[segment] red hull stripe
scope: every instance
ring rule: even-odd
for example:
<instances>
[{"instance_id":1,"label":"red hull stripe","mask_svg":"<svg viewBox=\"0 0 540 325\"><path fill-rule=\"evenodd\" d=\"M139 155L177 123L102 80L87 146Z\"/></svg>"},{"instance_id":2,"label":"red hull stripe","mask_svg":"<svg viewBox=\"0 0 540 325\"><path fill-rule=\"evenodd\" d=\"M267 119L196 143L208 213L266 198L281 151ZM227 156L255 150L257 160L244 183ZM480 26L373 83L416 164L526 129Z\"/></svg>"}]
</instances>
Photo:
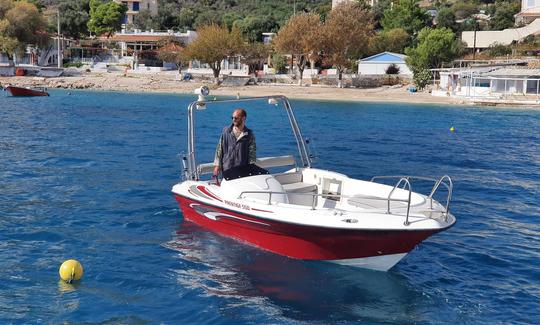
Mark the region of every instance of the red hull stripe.
<instances>
[{"instance_id":1,"label":"red hull stripe","mask_svg":"<svg viewBox=\"0 0 540 325\"><path fill-rule=\"evenodd\" d=\"M424 231L395 231L375 230L371 231L348 229L325 228L300 225L265 219L202 203L180 195L175 195L185 219L218 233L282 255L294 258L312 260L333 260L379 256L391 254L407 253L422 241L440 230Z\"/></svg>"},{"instance_id":2,"label":"red hull stripe","mask_svg":"<svg viewBox=\"0 0 540 325\"><path fill-rule=\"evenodd\" d=\"M251 208L251 210L262 212L271 213L275 213L272 211L264 210L255 208Z\"/></svg>"},{"instance_id":3,"label":"red hull stripe","mask_svg":"<svg viewBox=\"0 0 540 325\"><path fill-rule=\"evenodd\" d=\"M200 185L201 186L197 186L197 189L208 196L212 198L221 202L222 202L222 199L221 199L211 192L205 187Z\"/></svg>"}]
</instances>

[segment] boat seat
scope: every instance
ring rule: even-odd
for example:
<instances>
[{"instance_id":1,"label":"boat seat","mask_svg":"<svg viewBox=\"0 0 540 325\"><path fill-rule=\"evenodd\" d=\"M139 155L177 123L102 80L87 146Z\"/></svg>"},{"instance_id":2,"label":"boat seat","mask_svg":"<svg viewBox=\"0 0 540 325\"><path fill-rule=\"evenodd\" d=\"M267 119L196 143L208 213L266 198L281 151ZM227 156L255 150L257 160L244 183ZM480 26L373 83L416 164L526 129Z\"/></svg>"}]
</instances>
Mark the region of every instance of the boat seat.
<instances>
[{"instance_id":1,"label":"boat seat","mask_svg":"<svg viewBox=\"0 0 540 325\"><path fill-rule=\"evenodd\" d=\"M273 175L276 180L282 185L284 190L287 194L288 198L290 204L293 204L309 206L317 202L317 198L307 194L317 194L317 185L302 182L302 172L298 171L298 172L285 173L277 174Z\"/></svg>"},{"instance_id":2,"label":"boat seat","mask_svg":"<svg viewBox=\"0 0 540 325\"><path fill-rule=\"evenodd\" d=\"M301 182L294 182L296 183L282 184L282 185L286 193L307 193L316 192L317 190L317 186L313 184L309 184Z\"/></svg>"}]
</instances>

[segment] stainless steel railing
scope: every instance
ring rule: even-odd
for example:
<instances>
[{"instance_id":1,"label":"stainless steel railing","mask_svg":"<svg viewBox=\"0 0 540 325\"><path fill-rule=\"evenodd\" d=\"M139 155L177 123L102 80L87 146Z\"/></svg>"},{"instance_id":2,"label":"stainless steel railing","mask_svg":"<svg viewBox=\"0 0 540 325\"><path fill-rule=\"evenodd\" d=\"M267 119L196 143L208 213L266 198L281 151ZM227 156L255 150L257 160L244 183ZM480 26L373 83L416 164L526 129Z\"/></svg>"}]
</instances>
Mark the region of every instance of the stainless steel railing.
<instances>
[{"instance_id":1,"label":"stainless steel railing","mask_svg":"<svg viewBox=\"0 0 540 325\"><path fill-rule=\"evenodd\" d=\"M382 200L387 202L386 214L392 213L391 208L391 202L400 202L407 203L406 212L406 219L404 223L407 227L410 224L409 219L411 204L412 190L411 179L414 179L428 181L432 181L435 183L428 196L427 197L430 201L430 209L433 210L433 197L441 185L447 188L448 194L446 199L445 210L443 213L446 221L448 221L449 209L453 188L453 184L451 179L447 174L438 179L418 176L376 176L371 179L372 182L377 179L387 179L398 178L397 182L389 193L387 197L381 197L365 195L346 195L326 193L290 193L283 191L243 191L239 194L238 199L243 199L246 194L264 194L268 195L267 205L272 205L272 195L304 195L311 196L312 198L311 210L316 210L317 197L329 197L341 199L344 198L348 199L353 198L359 199ZM396 189L400 188L400 185L402 190L408 191L407 199L392 198L393 195Z\"/></svg>"},{"instance_id":2,"label":"stainless steel railing","mask_svg":"<svg viewBox=\"0 0 540 325\"><path fill-rule=\"evenodd\" d=\"M372 177L371 182L373 182L377 179L399 179L391 192L390 191L389 198L390 198L394 190L400 186L403 182L403 189L408 188L409 194L409 199L407 217L405 224L407 225L409 224L408 220L410 205L410 200L412 192L412 187L410 181L412 179L428 181L434 182L434 185L428 196L427 196L430 201L430 209L433 209L433 197L441 185L447 188L448 192L446 199L445 209L444 213L446 222L448 218L450 203L453 191L453 183L451 179L447 174L438 179L428 177L416 176L376 176ZM388 213L390 213L390 207L388 204Z\"/></svg>"},{"instance_id":3,"label":"stainless steel railing","mask_svg":"<svg viewBox=\"0 0 540 325\"><path fill-rule=\"evenodd\" d=\"M272 191L243 191L239 194L238 199L243 199L245 194L267 194L269 195L267 204L270 205L272 204L272 195L297 195L312 196L313 200L312 201L311 209L315 211L316 205L316 198L320 197L324 197L326 198L330 197L337 198L359 198L377 200L389 200L393 202L409 202L410 206L410 200L385 198L381 197L372 196L364 195L346 195L326 193L296 193Z\"/></svg>"}]
</instances>

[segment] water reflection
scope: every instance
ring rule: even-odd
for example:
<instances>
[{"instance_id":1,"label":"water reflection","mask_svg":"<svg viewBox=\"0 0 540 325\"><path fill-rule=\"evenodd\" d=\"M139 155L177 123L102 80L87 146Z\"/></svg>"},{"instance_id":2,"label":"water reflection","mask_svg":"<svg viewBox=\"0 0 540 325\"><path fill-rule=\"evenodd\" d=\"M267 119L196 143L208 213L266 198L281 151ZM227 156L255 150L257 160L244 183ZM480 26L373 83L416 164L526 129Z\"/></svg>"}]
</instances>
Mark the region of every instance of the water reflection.
<instances>
[{"instance_id":1,"label":"water reflection","mask_svg":"<svg viewBox=\"0 0 540 325\"><path fill-rule=\"evenodd\" d=\"M364 270L322 262L301 261L287 258L251 247L207 231L189 222L184 222L173 239L163 245L177 251L180 262L178 269L174 270L178 283L184 287L201 292L206 297L225 298L226 309L255 308L263 311L267 316L284 317L289 320L326 322L339 320L344 321L360 321L414 323L425 321L422 310L435 302L426 301L433 299L412 288L407 279L397 274Z\"/></svg>"}]
</instances>

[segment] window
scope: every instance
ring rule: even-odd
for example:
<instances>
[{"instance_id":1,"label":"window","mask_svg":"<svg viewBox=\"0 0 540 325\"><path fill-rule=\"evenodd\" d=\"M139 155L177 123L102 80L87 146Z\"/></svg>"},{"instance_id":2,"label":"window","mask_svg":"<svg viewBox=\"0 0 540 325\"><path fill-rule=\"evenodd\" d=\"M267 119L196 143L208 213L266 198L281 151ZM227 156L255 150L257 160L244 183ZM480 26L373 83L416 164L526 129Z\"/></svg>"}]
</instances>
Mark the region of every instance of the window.
<instances>
[{"instance_id":1,"label":"window","mask_svg":"<svg viewBox=\"0 0 540 325\"><path fill-rule=\"evenodd\" d=\"M535 4L536 0L527 0L527 7L531 8L535 7Z\"/></svg>"},{"instance_id":2,"label":"window","mask_svg":"<svg viewBox=\"0 0 540 325\"><path fill-rule=\"evenodd\" d=\"M141 3L137 2L133 2L133 9L131 10L135 11L139 11L140 10L139 8L139 4Z\"/></svg>"}]
</instances>

